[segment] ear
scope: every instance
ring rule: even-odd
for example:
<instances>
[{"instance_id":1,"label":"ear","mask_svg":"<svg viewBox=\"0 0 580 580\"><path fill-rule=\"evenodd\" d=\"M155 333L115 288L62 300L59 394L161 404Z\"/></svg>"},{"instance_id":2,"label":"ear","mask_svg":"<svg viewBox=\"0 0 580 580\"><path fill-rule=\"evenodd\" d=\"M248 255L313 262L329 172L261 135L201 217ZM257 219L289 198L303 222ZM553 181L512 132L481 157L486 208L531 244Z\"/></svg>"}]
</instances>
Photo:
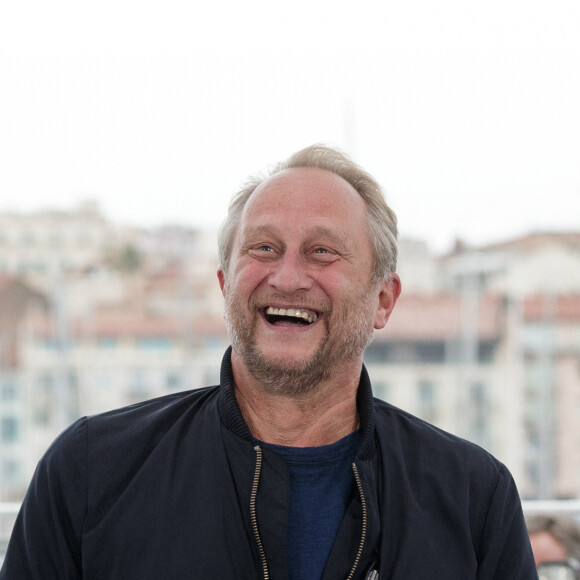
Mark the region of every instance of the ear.
<instances>
[{"instance_id":1,"label":"ear","mask_svg":"<svg viewBox=\"0 0 580 580\"><path fill-rule=\"evenodd\" d=\"M394 308L401 291L401 282L399 277L396 273L392 273L389 277L383 281L379 292L379 301L377 310L375 314L374 323L374 329L382 329L386 324Z\"/></svg>"},{"instance_id":2,"label":"ear","mask_svg":"<svg viewBox=\"0 0 580 580\"><path fill-rule=\"evenodd\" d=\"M223 296L225 297L225 276L224 271L223 271L220 266L217 271L217 275L221 291Z\"/></svg>"}]
</instances>

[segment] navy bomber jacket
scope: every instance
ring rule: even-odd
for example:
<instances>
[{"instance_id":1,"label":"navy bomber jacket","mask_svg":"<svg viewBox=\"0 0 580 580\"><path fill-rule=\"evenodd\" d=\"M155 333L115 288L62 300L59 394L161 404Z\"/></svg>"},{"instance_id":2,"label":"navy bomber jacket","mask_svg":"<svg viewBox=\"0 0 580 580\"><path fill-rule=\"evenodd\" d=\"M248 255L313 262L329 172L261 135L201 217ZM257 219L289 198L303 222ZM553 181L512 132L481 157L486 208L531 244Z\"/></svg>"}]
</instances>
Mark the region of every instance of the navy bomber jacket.
<instances>
[{"instance_id":1,"label":"navy bomber jacket","mask_svg":"<svg viewBox=\"0 0 580 580\"><path fill-rule=\"evenodd\" d=\"M0 575L0 580L85 580L286 579L286 519L288 508L288 476L284 461L272 451L258 447L242 417L234 396L229 349L222 364L220 386L171 395L79 420L58 437L40 461L19 514ZM358 491L347 510L325 569L324 580L378 578L370 571L377 570L381 580L533 580L537 576L515 484L507 469L487 452L372 397L370 382L363 367L358 395L358 405L363 434L353 469Z\"/></svg>"}]
</instances>

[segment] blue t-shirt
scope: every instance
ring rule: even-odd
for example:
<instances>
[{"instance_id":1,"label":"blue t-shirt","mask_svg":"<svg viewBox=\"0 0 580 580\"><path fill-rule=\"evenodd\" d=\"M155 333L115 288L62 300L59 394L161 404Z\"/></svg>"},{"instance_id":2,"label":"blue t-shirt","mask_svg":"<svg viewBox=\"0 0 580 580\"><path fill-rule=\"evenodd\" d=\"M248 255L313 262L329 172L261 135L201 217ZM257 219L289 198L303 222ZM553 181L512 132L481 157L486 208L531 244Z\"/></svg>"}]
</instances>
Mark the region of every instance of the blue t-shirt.
<instances>
[{"instance_id":1,"label":"blue t-shirt","mask_svg":"<svg viewBox=\"0 0 580 580\"><path fill-rule=\"evenodd\" d=\"M323 571L339 527L355 489L355 483L352 466L360 438L360 429L330 445L302 448L263 444L277 453L285 459L289 468L290 500L287 532L288 580L317 580L322 577Z\"/></svg>"}]
</instances>

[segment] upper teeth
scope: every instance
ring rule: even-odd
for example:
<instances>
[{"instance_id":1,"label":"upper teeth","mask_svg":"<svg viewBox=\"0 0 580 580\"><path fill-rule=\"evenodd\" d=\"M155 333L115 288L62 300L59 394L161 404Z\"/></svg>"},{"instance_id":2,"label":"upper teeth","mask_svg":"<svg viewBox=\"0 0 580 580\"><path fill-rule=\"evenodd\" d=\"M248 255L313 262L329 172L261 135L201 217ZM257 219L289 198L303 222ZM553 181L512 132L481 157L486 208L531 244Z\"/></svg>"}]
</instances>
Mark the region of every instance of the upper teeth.
<instances>
[{"instance_id":1,"label":"upper teeth","mask_svg":"<svg viewBox=\"0 0 580 580\"><path fill-rule=\"evenodd\" d=\"M316 313L298 309L290 308L286 309L284 308L280 308L268 307L266 310L266 314L271 315L288 316L302 318L310 323L314 322L317 318Z\"/></svg>"}]
</instances>

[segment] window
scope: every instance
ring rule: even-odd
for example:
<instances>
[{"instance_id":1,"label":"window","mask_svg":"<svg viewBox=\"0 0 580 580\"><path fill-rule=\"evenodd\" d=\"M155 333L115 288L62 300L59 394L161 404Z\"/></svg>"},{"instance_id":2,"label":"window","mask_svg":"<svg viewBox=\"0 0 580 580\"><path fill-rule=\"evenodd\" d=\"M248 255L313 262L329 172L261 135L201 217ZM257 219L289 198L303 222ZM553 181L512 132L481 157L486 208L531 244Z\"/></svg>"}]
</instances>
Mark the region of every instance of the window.
<instances>
[{"instance_id":1,"label":"window","mask_svg":"<svg viewBox=\"0 0 580 580\"><path fill-rule=\"evenodd\" d=\"M470 435L470 439L483 447L488 447L490 442L489 439L489 428L488 424L490 413L490 404L487 386L484 382L473 382L469 387L469 407L471 415L470 428L469 426Z\"/></svg>"},{"instance_id":2,"label":"window","mask_svg":"<svg viewBox=\"0 0 580 580\"><path fill-rule=\"evenodd\" d=\"M163 337L146 337L138 339L137 344L140 349L149 350L167 350L171 347L171 343L170 339Z\"/></svg>"},{"instance_id":3,"label":"window","mask_svg":"<svg viewBox=\"0 0 580 580\"><path fill-rule=\"evenodd\" d=\"M372 342L367 348L364 353L364 360L366 364L385 362L388 356L388 346L386 343L376 342Z\"/></svg>"},{"instance_id":4,"label":"window","mask_svg":"<svg viewBox=\"0 0 580 580\"><path fill-rule=\"evenodd\" d=\"M8 483L13 483L19 481L20 471L20 467L18 462L12 459L5 459L2 463L2 471L1 475L3 480Z\"/></svg>"},{"instance_id":5,"label":"window","mask_svg":"<svg viewBox=\"0 0 580 580\"><path fill-rule=\"evenodd\" d=\"M203 344L204 348L208 350L219 351L224 350L224 340L220 337L212 336L204 339Z\"/></svg>"},{"instance_id":6,"label":"window","mask_svg":"<svg viewBox=\"0 0 580 580\"><path fill-rule=\"evenodd\" d=\"M176 371L172 372L168 372L166 376L166 386L167 390L176 390L180 389L182 382L181 377L179 372Z\"/></svg>"},{"instance_id":7,"label":"window","mask_svg":"<svg viewBox=\"0 0 580 580\"><path fill-rule=\"evenodd\" d=\"M34 406L33 413L33 421L36 426L43 428L49 427L51 416L51 408L50 404L46 401L39 402L37 401Z\"/></svg>"},{"instance_id":8,"label":"window","mask_svg":"<svg viewBox=\"0 0 580 580\"><path fill-rule=\"evenodd\" d=\"M403 341L381 342L376 341L370 344L365 351L364 358L365 362L369 364L375 363L418 364L442 364L447 362L448 352L446 345L443 341Z\"/></svg>"},{"instance_id":9,"label":"window","mask_svg":"<svg viewBox=\"0 0 580 580\"><path fill-rule=\"evenodd\" d=\"M373 381L372 386L373 391L373 395L377 398L388 402L389 394L389 386L386 382L382 381Z\"/></svg>"},{"instance_id":10,"label":"window","mask_svg":"<svg viewBox=\"0 0 580 580\"><path fill-rule=\"evenodd\" d=\"M150 393L148 382L149 382L145 371L141 369L135 369L130 380L128 391L128 395L132 401L140 401L146 399Z\"/></svg>"},{"instance_id":11,"label":"window","mask_svg":"<svg viewBox=\"0 0 580 580\"><path fill-rule=\"evenodd\" d=\"M16 418L12 417L3 417L0 421L0 440L4 443L10 443L15 442L18 438L18 422Z\"/></svg>"},{"instance_id":12,"label":"window","mask_svg":"<svg viewBox=\"0 0 580 580\"><path fill-rule=\"evenodd\" d=\"M418 413L420 417L427 421L432 423L437 420L437 395L435 386L432 381L424 380L419 381L418 388L419 410Z\"/></svg>"},{"instance_id":13,"label":"window","mask_svg":"<svg viewBox=\"0 0 580 580\"><path fill-rule=\"evenodd\" d=\"M0 384L0 399L4 401L12 401L17 399L17 391L16 382L12 379L4 379Z\"/></svg>"},{"instance_id":14,"label":"window","mask_svg":"<svg viewBox=\"0 0 580 580\"><path fill-rule=\"evenodd\" d=\"M49 394L49 395L53 392L55 385L55 379L53 374L49 372L46 372L39 375L37 381L37 387L40 392L44 394Z\"/></svg>"},{"instance_id":15,"label":"window","mask_svg":"<svg viewBox=\"0 0 580 580\"><path fill-rule=\"evenodd\" d=\"M90 235L86 233L82 232L78 234L77 234L76 238L78 246L84 246L86 247L91 245L92 241L92 239Z\"/></svg>"},{"instance_id":16,"label":"window","mask_svg":"<svg viewBox=\"0 0 580 580\"><path fill-rule=\"evenodd\" d=\"M48 239L48 244L53 247L58 247L62 245L63 245L63 240L61 235L57 233L51 233Z\"/></svg>"},{"instance_id":17,"label":"window","mask_svg":"<svg viewBox=\"0 0 580 580\"><path fill-rule=\"evenodd\" d=\"M113 349L117 348L118 342L117 338L111 337L103 337L98 340L98 345L100 349L104 349L106 350Z\"/></svg>"},{"instance_id":18,"label":"window","mask_svg":"<svg viewBox=\"0 0 580 580\"><path fill-rule=\"evenodd\" d=\"M21 239L21 241L22 245L27 246L32 246L36 244L36 240L35 236L31 233L26 232L28 233L24 233Z\"/></svg>"},{"instance_id":19,"label":"window","mask_svg":"<svg viewBox=\"0 0 580 580\"><path fill-rule=\"evenodd\" d=\"M420 342L417 346L418 362L429 363L445 363L445 344L442 342Z\"/></svg>"}]
</instances>

